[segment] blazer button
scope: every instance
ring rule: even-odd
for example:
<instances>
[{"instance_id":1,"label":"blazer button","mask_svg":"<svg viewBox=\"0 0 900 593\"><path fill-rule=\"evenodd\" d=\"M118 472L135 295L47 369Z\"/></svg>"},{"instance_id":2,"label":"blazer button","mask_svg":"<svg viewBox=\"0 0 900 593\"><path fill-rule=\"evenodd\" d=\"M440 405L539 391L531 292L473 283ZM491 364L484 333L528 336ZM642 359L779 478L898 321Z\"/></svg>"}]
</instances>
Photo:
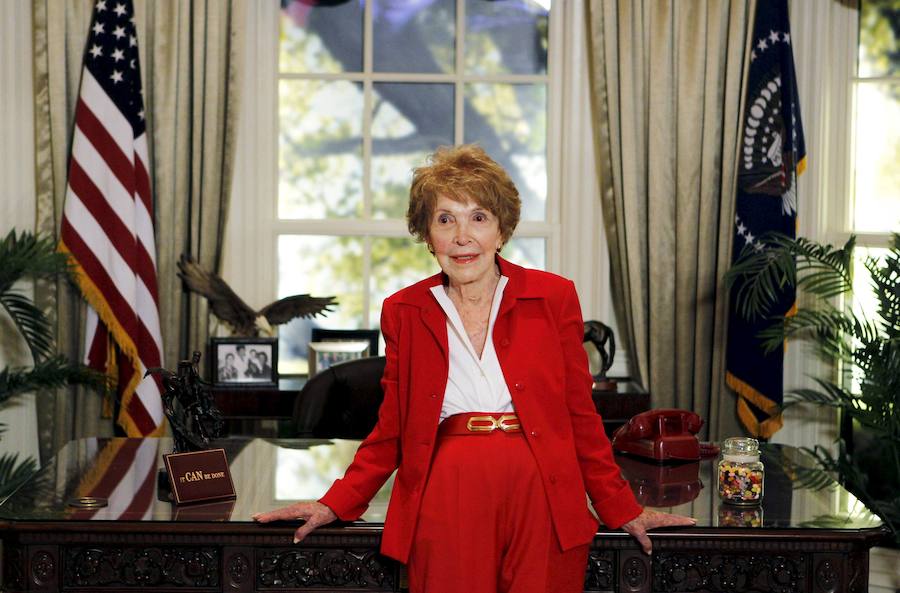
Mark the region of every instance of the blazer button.
<instances>
[{"instance_id":1,"label":"blazer button","mask_svg":"<svg viewBox=\"0 0 900 593\"><path fill-rule=\"evenodd\" d=\"M504 347L506 347L510 345L510 341L508 338L504 338L500 341L500 345Z\"/></svg>"},{"instance_id":2,"label":"blazer button","mask_svg":"<svg viewBox=\"0 0 900 593\"><path fill-rule=\"evenodd\" d=\"M519 382L515 384L515 388L519 391L523 391L525 388L524 384Z\"/></svg>"},{"instance_id":3,"label":"blazer button","mask_svg":"<svg viewBox=\"0 0 900 593\"><path fill-rule=\"evenodd\" d=\"M539 435L540 434L536 431L531 431L531 435L532 437L537 438Z\"/></svg>"},{"instance_id":4,"label":"blazer button","mask_svg":"<svg viewBox=\"0 0 900 593\"><path fill-rule=\"evenodd\" d=\"M437 397L437 395L433 393L429 396L433 399L436 399Z\"/></svg>"},{"instance_id":5,"label":"blazer button","mask_svg":"<svg viewBox=\"0 0 900 593\"><path fill-rule=\"evenodd\" d=\"M554 475L550 475L549 477L549 481L551 484L555 484L557 480L556 476Z\"/></svg>"}]
</instances>

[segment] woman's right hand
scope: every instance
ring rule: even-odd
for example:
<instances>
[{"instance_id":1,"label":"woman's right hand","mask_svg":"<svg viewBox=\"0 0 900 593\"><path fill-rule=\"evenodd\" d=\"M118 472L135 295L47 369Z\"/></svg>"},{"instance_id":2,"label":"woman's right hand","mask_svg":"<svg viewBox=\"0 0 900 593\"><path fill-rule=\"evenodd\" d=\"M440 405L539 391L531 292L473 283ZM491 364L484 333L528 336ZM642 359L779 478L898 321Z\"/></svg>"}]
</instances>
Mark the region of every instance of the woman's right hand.
<instances>
[{"instance_id":1,"label":"woman's right hand","mask_svg":"<svg viewBox=\"0 0 900 593\"><path fill-rule=\"evenodd\" d=\"M253 514L251 518L260 523L267 523L275 521L303 519L305 523L296 530L294 536L294 544L299 543L311 532L318 527L335 521L338 517L328 506L317 501L310 502L300 502L269 512Z\"/></svg>"}]
</instances>

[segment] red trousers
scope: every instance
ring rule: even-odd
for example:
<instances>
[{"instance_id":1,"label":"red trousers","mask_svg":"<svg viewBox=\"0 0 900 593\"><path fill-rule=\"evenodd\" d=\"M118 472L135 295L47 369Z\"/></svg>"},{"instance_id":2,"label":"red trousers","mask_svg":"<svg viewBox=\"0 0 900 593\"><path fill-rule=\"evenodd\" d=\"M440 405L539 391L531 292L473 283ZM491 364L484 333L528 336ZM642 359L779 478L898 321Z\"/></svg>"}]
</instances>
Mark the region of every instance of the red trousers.
<instances>
[{"instance_id":1,"label":"red trousers","mask_svg":"<svg viewBox=\"0 0 900 593\"><path fill-rule=\"evenodd\" d=\"M522 433L510 433L496 430L491 433L440 437L424 494L408 566L410 593L574 593L583 591L588 549L586 545L562 552L552 524L546 496L534 458Z\"/></svg>"}]
</instances>

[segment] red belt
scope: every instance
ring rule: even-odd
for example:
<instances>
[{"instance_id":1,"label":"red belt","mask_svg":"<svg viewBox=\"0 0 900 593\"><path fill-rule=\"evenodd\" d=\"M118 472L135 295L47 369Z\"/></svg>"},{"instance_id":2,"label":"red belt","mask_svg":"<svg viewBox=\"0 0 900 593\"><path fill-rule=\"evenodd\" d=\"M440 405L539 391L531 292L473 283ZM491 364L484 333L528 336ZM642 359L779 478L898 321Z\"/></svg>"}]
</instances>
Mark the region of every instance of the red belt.
<instances>
[{"instance_id":1,"label":"red belt","mask_svg":"<svg viewBox=\"0 0 900 593\"><path fill-rule=\"evenodd\" d=\"M509 433L522 433L521 424L516 414L498 413L489 413L489 414L475 412L451 415L440 423L438 431L438 436L460 436L489 434L497 430Z\"/></svg>"}]
</instances>

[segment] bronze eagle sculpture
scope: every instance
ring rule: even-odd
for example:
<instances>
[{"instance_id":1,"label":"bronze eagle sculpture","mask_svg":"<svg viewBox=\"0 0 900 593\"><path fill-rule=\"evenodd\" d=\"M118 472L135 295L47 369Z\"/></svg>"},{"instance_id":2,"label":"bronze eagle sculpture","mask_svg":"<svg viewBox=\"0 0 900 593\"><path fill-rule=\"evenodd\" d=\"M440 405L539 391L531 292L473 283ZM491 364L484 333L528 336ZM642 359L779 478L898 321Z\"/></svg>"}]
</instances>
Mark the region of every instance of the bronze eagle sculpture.
<instances>
[{"instance_id":1,"label":"bronze eagle sculpture","mask_svg":"<svg viewBox=\"0 0 900 593\"><path fill-rule=\"evenodd\" d=\"M236 294L221 277L204 269L189 256L184 253L178 263L178 276L182 279L189 290L206 298L213 313L221 320L231 326L236 336L249 337L257 337L260 331L273 336L272 326L285 323L297 317L309 318L332 311L331 307L338 305L334 297L314 297L307 294L302 294L286 297L269 304L256 312Z\"/></svg>"}]
</instances>

